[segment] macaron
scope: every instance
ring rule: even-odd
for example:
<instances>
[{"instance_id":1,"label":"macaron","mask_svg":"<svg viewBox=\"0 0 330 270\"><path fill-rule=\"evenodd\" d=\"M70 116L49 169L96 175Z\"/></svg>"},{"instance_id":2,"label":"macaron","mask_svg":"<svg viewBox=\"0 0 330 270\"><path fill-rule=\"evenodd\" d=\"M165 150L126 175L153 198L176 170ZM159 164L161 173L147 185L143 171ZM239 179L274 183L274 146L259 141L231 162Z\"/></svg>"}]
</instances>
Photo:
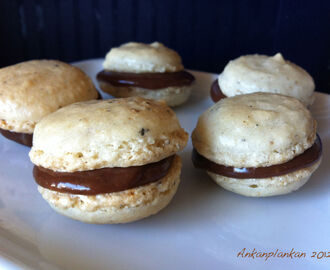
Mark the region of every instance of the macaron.
<instances>
[{"instance_id":1,"label":"macaron","mask_svg":"<svg viewBox=\"0 0 330 270\"><path fill-rule=\"evenodd\" d=\"M88 223L123 223L135 221L157 213L169 203L176 192L180 181L181 161L177 153L187 145L188 135L181 126L174 112L163 102L136 97L130 98L114 99L100 101L91 101L76 103L63 108L45 117L37 124L34 132L33 145L29 154L31 160L34 164L33 174L39 191L43 197L55 211L68 217Z\"/></svg>"},{"instance_id":2,"label":"macaron","mask_svg":"<svg viewBox=\"0 0 330 270\"><path fill-rule=\"evenodd\" d=\"M36 124L45 116L53 112L62 107L75 102L96 99L100 97L91 80L83 71L78 68L60 61L50 60L33 60L6 67L0 69L0 133L7 138L24 145L31 146L34 129Z\"/></svg>"},{"instance_id":3,"label":"macaron","mask_svg":"<svg viewBox=\"0 0 330 270\"><path fill-rule=\"evenodd\" d=\"M194 147L192 159L195 167L205 170L208 174L217 184L230 191L246 196L261 197L286 194L296 190L306 183L310 176L320 165L322 154L322 146L320 138L316 134L316 122L309 111L301 102L294 98L282 95L269 93L252 93L223 99L216 103L201 115L192 134L192 142Z\"/></svg>"},{"instance_id":4,"label":"macaron","mask_svg":"<svg viewBox=\"0 0 330 270\"><path fill-rule=\"evenodd\" d=\"M258 54L242 56L229 62L226 66L223 71L213 83L211 87L211 98L216 102L222 98L257 92L262 92L275 93L294 97L301 101L306 106L311 105L314 100L314 93L315 85L313 79L304 69L293 63L284 59L280 53L278 53L274 56L258 55Z\"/></svg>"},{"instance_id":5,"label":"macaron","mask_svg":"<svg viewBox=\"0 0 330 270\"><path fill-rule=\"evenodd\" d=\"M193 75L185 71L180 57L178 53L158 42L148 44L133 42L129 42L116 48L112 48L107 54L103 66L103 70L97 74L97 78L100 88L105 92L110 94L115 97L122 98L136 96L157 100L165 100L168 106L177 106L187 101L191 93L192 86L195 79Z\"/></svg>"}]
</instances>

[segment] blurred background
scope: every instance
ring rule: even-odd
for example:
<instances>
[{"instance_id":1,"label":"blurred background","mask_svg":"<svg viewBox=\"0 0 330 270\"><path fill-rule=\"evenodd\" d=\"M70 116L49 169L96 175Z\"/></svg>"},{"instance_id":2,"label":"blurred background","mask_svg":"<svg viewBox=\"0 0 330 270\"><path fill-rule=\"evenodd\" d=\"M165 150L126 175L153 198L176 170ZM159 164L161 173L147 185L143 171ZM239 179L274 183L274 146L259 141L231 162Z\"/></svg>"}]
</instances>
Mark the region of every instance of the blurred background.
<instances>
[{"instance_id":1,"label":"blurred background","mask_svg":"<svg viewBox=\"0 0 330 270\"><path fill-rule=\"evenodd\" d=\"M179 52L186 68L217 73L220 73L228 61L241 55L255 53L273 55L280 51L285 58L305 68L315 79L317 91L330 93L330 1L310 0L291 1L286 0L167 0L0 0L0 67L31 59L57 59L70 62L93 58L101 58L113 47L129 41L150 42L159 41Z\"/></svg>"}]
</instances>

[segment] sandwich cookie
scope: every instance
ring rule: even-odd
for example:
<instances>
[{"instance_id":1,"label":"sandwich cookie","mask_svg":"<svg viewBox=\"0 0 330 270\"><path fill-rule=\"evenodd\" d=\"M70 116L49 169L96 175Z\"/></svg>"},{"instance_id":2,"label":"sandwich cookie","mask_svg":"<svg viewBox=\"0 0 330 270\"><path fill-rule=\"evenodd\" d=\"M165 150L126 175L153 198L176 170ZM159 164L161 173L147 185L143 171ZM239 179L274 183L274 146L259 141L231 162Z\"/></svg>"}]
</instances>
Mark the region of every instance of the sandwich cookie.
<instances>
[{"instance_id":1,"label":"sandwich cookie","mask_svg":"<svg viewBox=\"0 0 330 270\"><path fill-rule=\"evenodd\" d=\"M281 94L294 97L301 101L306 106L311 105L314 100L314 95L313 95L315 87L313 79L304 69L284 59L280 53L279 53L271 57L264 55L257 55L259 54L242 56L229 62L226 66L223 72L219 75L218 79L214 81L211 87L211 97L214 102L226 97L230 97L243 94L247 94L257 92L265 92Z\"/></svg>"},{"instance_id":2,"label":"sandwich cookie","mask_svg":"<svg viewBox=\"0 0 330 270\"><path fill-rule=\"evenodd\" d=\"M139 96L156 100L165 100L168 106L176 106L186 102L190 95L192 86L195 79L193 75L184 70L181 59L177 52L166 47L162 43L156 42L149 44L130 42L123 45L117 48L112 48L106 56L103 66L104 70L97 74L97 78L100 88L113 96L122 98L134 96Z\"/></svg>"},{"instance_id":3,"label":"sandwich cookie","mask_svg":"<svg viewBox=\"0 0 330 270\"><path fill-rule=\"evenodd\" d=\"M51 60L34 60L21 63L0 69L0 131L2 135L9 139L24 145L31 146L33 133L36 123L40 121L43 117L53 112L62 107L75 102L96 99L100 96L94 86L90 78L81 70L73 66L59 61Z\"/></svg>"},{"instance_id":4,"label":"sandwich cookie","mask_svg":"<svg viewBox=\"0 0 330 270\"><path fill-rule=\"evenodd\" d=\"M180 181L181 165L180 157L176 153L184 148L188 139L188 134L182 129L174 112L162 102L137 97L129 98L82 102L73 104L63 108L43 118L36 126L33 141L33 146L29 154L31 160L35 165L33 172L40 193L55 211L71 218L90 223L124 223L138 220L156 213L162 209L170 202L176 191Z\"/></svg>"},{"instance_id":5,"label":"sandwich cookie","mask_svg":"<svg viewBox=\"0 0 330 270\"><path fill-rule=\"evenodd\" d=\"M241 195L259 197L285 194L296 190L306 183L310 176L320 165L322 153L322 147L320 139L316 134L316 121L312 118L311 114L301 102L294 98L277 94L265 93L252 93L254 94L243 95L222 99L202 114L192 135L192 140L194 148L192 157L195 167L204 169L216 183L226 189Z\"/></svg>"}]
</instances>

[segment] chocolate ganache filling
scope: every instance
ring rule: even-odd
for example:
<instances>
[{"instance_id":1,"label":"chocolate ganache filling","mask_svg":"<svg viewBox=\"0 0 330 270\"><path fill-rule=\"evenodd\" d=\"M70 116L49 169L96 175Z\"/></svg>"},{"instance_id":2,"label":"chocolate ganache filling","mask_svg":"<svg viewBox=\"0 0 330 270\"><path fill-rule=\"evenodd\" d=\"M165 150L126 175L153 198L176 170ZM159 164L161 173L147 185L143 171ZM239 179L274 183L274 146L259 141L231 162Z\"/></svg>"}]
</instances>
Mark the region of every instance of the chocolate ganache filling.
<instances>
[{"instance_id":1,"label":"chocolate ganache filling","mask_svg":"<svg viewBox=\"0 0 330 270\"><path fill-rule=\"evenodd\" d=\"M97 91L98 97L97 95L97 100L102 100L103 99L100 93Z\"/></svg>"},{"instance_id":2,"label":"chocolate ganache filling","mask_svg":"<svg viewBox=\"0 0 330 270\"><path fill-rule=\"evenodd\" d=\"M0 129L0 133L5 137L10 140L14 141L20 144L31 147L32 145L33 137L33 133L29 133L15 132L3 129ZM97 100L102 100L102 97L98 91L98 95Z\"/></svg>"},{"instance_id":3,"label":"chocolate ganache filling","mask_svg":"<svg viewBox=\"0 0 330 270\"><path fill-rule=\"evenodd\" d=\"M267 167L253 167L239 168L228 166L226 166L212 162L201 155L193 148L192 159L193 163L196 168L200 168L220 175L228 177L241 179L256 178L266 178L283 175L311 166L317 162L321 158L322 152L322 144L320 139L317 134L316 142L311 147L301 154L289 161L281 164L278 164Z\"/></svg>"},{"instance_id":4,"label":"chocolate ganache filling","mask_svg":"<svg viewBox=\"0 0 330 270\"><path fill-rule=\"evenodd\" d=\"M10 131L8 130L0 129L0 133L5 137L10 140L14 141L23 145L31 147L32 146L33 134L27 133L22 133Z\"/></svg>"},{"instance_id":5,"label":"chocolate ganache filling","mask_svg":"<svg viewBox=\"0 0 330 270\"><path fill-rule=\"evenodd\" d=\"M88 171L68 172L57 172L38 166L34 166L33 173L36 182L41 186L48 189L64 193L87 195L94 195L121 191L152 183L166 176L171 166L174 156L171 156L160 161L140 166L133 166L124 168L118 167L97 169Z\"/></svg>"},{"instance_id":6,"label":"chocolate ganache filling","mask_svg":"<svg viewBox=\"0 0 330 270\"><path fill-rule=\"evenodd\" d=\"M174 72L156 73L136 73L116 72L107 70L103 70L97 74L97 79L111 84L114 86L126 86L139 87L148 89L153 90L175 86L187 86L191 84L195 79L193 75L188 72L184 71Z\"/></svg>"},{"instance_id":7,"label":"chocolate ganache filling","mask_svg":"<svg viewBox=\"0 0 330 270\"><path fill-rule=\"evenodd\" d=\"M218 79L217 79L212 83L210 93L211 97L214 102L217 102L222 99L227 97L228 96L224 95L220 88L218 83Z\"/></svg>"}]
</instances>

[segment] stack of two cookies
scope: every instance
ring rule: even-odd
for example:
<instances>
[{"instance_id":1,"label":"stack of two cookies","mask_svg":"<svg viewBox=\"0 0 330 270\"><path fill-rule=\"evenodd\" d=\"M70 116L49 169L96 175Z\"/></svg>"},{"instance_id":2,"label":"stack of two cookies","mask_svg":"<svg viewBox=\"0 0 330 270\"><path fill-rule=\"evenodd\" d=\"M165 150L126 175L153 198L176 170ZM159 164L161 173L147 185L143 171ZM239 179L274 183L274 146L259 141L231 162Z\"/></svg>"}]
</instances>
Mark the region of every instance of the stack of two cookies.
<instances>
[{"instance_id":1,"label":"stack of two cookies","mask_svg":"<svg viewBox=\"0 0 330 270\"><path fill-rule=\"evenodd\" d=\"M293 191L304 185L311 175L320 164L322 152L321 142L316 133L316 122L303 104L294 98L275 94L255 93L222 99L201 115L192 136L194 148L193 161L196 167L205 169L214 181L226 189L247 196L269 196L285 194Z\"/></svg>"},{"instance_id":2,"label":"stack of two cookies","mask_svg":"<svg viewBox=\"0 0 330 270\"><path fill-rule=\"evenodd\" d=\"M157 100L164 100L170 106L177 106L186 102L190 95L192 86L195 79L193 75L185 71L180 57L178 53L158 42L148 44L133 42L129 42L117 48L112 48L106 56L103 66L104 69L96 75L101 89L115 97L123 98L137 96Z\"/></svg>"},{"instance_id":3,"label":"stack of two cookies","mask_svg":"<svg viewBox=\"0 0 330 270\"><path fill-rule=\"evenodd\" d=\"M91 223L120 223L134 221L156 213L166 206L174 195L180 182L181 162L176 153L184 148L188 139L188 135L181 127L174 112L162 102L135 97L136 98L116 99L75 103L63 108L43 118L35 127L33 145L29 155L35 166L33 172L39 191L45 200L59 213L78 220Z\"/></svg>"}]
</instances>

